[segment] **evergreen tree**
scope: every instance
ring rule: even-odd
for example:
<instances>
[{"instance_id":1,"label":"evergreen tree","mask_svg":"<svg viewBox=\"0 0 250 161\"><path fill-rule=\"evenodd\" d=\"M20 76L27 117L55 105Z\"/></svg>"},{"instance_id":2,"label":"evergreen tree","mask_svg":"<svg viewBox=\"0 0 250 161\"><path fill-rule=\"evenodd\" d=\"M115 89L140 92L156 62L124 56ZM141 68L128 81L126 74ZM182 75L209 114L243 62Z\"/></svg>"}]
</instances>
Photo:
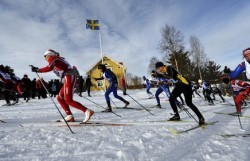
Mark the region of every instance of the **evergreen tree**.
<instances>
[{"instance_id":1,"label":"evergreen tree","mask_svg":"<svg viewBox=\"0 0 250 161\"><path fill-rule=\"evenodd\" d=\"M222 70L221 72L220 69L221 66L216 64L214 61L208 61L205 67L205 68L202 69L203 79L210 83L216 83L220 82L219 78L222 74Z\"/></svg>"},{"instance_id":2,"label":"evergreen tree","mask_svg":"<svg viewBox=\"0 0 250 161\"><path fill-rule=\"evenodd\" d=\"M179 62L178 68L179 68L178 70L182 75L186 77L190 77L191 75L191 70L192 72L191 65L191 60L189 58L189 53L187 50L186 52L181 49L177 52L174 52L170 54L169 53L169 57L166 62L166 63L171 65L172 66L177 69L175 61Z\"/></svg>"}]
</instances>

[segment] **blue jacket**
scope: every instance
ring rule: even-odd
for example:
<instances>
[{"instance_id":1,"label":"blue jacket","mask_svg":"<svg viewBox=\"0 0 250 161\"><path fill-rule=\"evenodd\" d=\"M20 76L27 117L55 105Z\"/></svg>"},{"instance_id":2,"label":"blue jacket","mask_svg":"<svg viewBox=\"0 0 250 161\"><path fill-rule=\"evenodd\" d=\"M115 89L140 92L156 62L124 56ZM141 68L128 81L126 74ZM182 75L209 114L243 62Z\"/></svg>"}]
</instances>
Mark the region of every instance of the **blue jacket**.
<instances>
[{"instance_id":1,"label":"blue jacket","mask_svg":"<svg viewBox=\"0 0 250 161\"><path fill-rule=\"evenodd\" d=\"M110 87L112 87L116 86L117 88L118 84L117 77L116 76L110 69L106 69L103 74L103 78L107 79L110 85Z\"/></svg>"}]
</instances>

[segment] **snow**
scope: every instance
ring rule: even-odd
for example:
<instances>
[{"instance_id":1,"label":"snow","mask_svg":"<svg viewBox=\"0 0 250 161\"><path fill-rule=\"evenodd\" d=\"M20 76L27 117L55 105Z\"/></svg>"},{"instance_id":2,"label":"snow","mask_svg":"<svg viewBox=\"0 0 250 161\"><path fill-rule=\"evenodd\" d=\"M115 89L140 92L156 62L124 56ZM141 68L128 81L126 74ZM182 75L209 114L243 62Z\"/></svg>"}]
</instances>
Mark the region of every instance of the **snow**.
<instances>
[{"instance_id":1,"label":"snow","mask_svg":"<svg viewBox=\"0 0 250 161\"><path fill-rule=\"evenodd\" d=\"M3 106L0 109L0 119L7 123L0 123L0 161L20 161L24 160L33 161L81 161L85 160L92 161L100 160L105 161L113 160L126 161L206 161L234 161L250 161L250 137L231 137L225 138L220 135L225 134L247 133L250 129L249 123L250 118L240 117L244 131L240 129L238 117L213 113L216 112L235 112L235 107L231 106L227 103L220 103L220 98L216 96L216 105L210 106L204 100L197 96L193 98L193 102L200 110L208 123L216 120L220 121L213 125L209 125L204 129L200 128L181 134L174 135L170 129L179 130L185 130L198 124L184 112L179 113L183 122L165 122L163 121L173 116L169 113L173 113L169 103L163 95L161 95L161 104L164 109L152 108L156 103L155 98L147 99L147 95L145 90L129 90L128 94L136 100L142 105L150 110L155 116L145 110L128 96L123 96L120 91L118 93L130 102L129 106L138 109L113 109L113 111L123 117L119 117L111 113L101 113L102 109L91 102L75 94L74 98L87 107L94 110L95 113L89 122L96 122L118 124L117 126L105 125L107 126L74 126L70 123L73 135L64 122L56 122L54 121L62 118L50 99L33 99L26 103L21 99L22 103L17 104L9 107ZM85 97L105 107L106 105L103 92L94 92L92 97ZM84 119L84 114L77 109L71 108L76 119L80 121ZM112 99L118 107L122 107L124 104L111 96ZM247 108L243 110L244 115L250 115L250 111ZM227 101L234 103L231 97L225 97ZM65 115L61 107L57 104L63 115ZM190 108L189 112L197 118ZM157 89L151 89L152 93ZM3 99L0 104L4 104Z\"/></svg>"}]
</instances>

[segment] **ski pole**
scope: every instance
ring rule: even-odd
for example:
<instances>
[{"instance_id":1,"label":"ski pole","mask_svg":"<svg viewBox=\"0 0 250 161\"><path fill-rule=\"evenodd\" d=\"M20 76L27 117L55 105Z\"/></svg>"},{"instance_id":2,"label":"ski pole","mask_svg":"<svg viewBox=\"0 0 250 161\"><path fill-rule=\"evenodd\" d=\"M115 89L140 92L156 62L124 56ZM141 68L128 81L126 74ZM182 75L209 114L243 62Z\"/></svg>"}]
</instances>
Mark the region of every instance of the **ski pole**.
<instances>
[{"instance_id":1,"label":"ski pole","mask_svg":"<svg viewBox=\"0 0 250 161\"><path fill-rule=\"evenodd\" d=\"M49 96L49 97L55 106L61 116L69 129L73 135L74 133L65 119L59 109L52 97L51 98L48 90L45 85L41 79L41 78L37 72L35 72L39 79L44 88ZM32 65L30 65L30 67L35 67Z\"/></svg>"},{"instance_id":2,"label":"ski pole","mask_svg":"<svg viewBox=\"0 0 250 161\"><path fill-rule=\"evenodd\" d=\"M168 90L161 85L160 84L161 89L165 92L167 97L169 98L171 94ZM177 106L177 108L178 106L180 110L185 110L182 108L186 108L182 105L182 106L181 108L181 103L176 99L175 103ZM191 118L190 115L189 117Z\"/></svg>"},{"instance_id":3,"label":"ski pole","mask_svg":"<svg viewBox=\"0 0 250 161\"><path fill-rule=\"evenodd\" d=\"M104 109L106 109L106 108L102 106L99 104L98 104L95 102L83 96L82 97L91 102ZM111 110L112 113L120 117L121 117L121 116L117 114L112 111Z\"/></svg>"},{"instance_id":4,"label":"ski pole","mask_svg":"<svg viewBox=\"0 0 250 161\"><path fill-rule=\"evenodd\" d=\"M131 96L127 93L128 96L138 104L148 112L152 115L154 116L156 116L152 113L146 108L137 101ZM121 90L123 89L118 88Z\"/></svg>"},{"instance_id":5,"label":"ski pole","mask_svg":"<svg viewBox=\"0 0 250 161\"><path fill-rule=\"evenodd\" d=\"M181 110L182 108L187 114L190 118L193 118L199 125L199 123L195 117L185 108L186 107L181 104L180 103L177 99L176 102L179 106L177 107L181 107L182 106Z\"/></svg>"}]
</instances>

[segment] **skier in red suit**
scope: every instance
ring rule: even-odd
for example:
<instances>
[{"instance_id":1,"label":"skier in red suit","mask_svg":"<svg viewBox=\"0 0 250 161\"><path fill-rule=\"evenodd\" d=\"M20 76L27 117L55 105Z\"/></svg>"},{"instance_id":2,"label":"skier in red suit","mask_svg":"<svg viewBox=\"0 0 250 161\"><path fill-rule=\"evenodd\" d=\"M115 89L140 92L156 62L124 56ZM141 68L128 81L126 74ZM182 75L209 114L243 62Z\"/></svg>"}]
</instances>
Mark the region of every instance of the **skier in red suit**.
<instances>
[{"instance_id":1,"label":"skier in red suit","mask_svg":"<svg viewBox=\"0 0 250 161\"><path fill-rule=\"evenodd\" d=\"M233 71L227 76L223 76L222 79L224 83L228 83L232 80L236 79L239 75L245 71L245 76L246 74L247 79L250 79L250 48L246 48L248 49L243 50L242 55L243 53L244 61L239 64L234 71ZM249 83L243 83L241 82L242 85L240 85L245 87L245 88L242 92L241 90L237 96L236 95L235 101L237 108L237 113L236 111L235 115L242 115L240 110L241 108L241 100L244 100L249 94L250 96L250 88L248 84ZM236 84L239 85L240 83ZM232 81L231 83L233 83Z\"/></svg>"},{"instance_id":2,"label":"skier in red suit","mask_svg":"<svg viewBox=\"0 0 250 161\"><path fill-rule=\"evenodd\" d=\"M69 106L72 106L78 109L83 111L85 114L85 118L82 123L86 123L94 113L94 111L89 109L88 109L80 103L76 101L73 100L73 96L74 92L73 92L76 82L76 77L80 75L79 74L76 68L71 66L63 57L60 57L59 53L51 49L46 51L44 55L45 59L49 64L45 67L40 69L36 67L32 66L32 72L36 72L41 73L48 72L53 70L54 73L62 79L64 79L64 84L61 89L57 97L57 99L67 115L64 119L69 122L74 122L74 118Z\"/></svg>"},{"instance_id":3,"label":"skier in red suit","mask_svg":"<svg viewBox=\"0 0 250 161\"><path fill-rule=\"evenodd\" d=\"M247 82L240 80L235 80L237 79L229 80L231 79L227 76L223 76L225 77L222 77L222 81L226 84L229 84L229 81L232 87L234 96L234 100L236 105L236 108L237 112L232 114L232 115L239 116L237 115L242 116L241 108L242 106L243 101L249 96L250 92L250 84Z\"/></svg>"}]
</instances>

